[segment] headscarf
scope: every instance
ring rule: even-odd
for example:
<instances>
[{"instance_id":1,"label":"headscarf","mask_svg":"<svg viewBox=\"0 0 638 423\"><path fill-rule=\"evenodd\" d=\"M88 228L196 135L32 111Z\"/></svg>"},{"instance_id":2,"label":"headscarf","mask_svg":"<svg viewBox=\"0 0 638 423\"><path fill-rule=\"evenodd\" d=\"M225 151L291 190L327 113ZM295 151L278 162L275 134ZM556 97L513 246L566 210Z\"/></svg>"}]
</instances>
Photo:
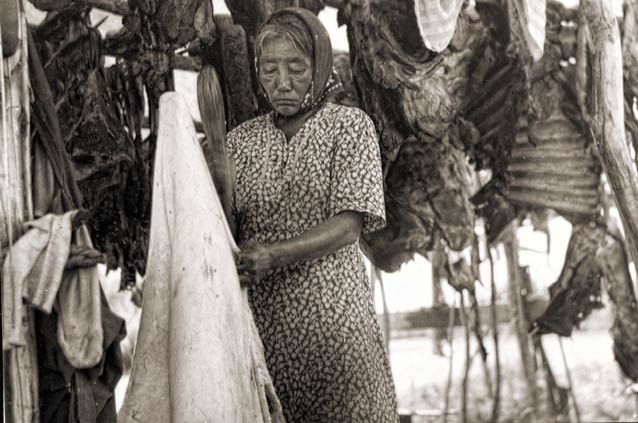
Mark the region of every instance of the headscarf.
<instances>
[{"instance_id":1,"label":"headscarf","mask_svg":"<svg viewBox=\"0 0 638 423\"><path fill-rule=\"evenodd\" d=\"M312 81L309 89L305 96L300 109L298 113L305 113L323 104L329 96L342 91L343 87L339 78L336 72L333 68L333 52L331 42L327 31L319 19L313 13L306 9L291 7L278 10L270 15L260 28L259 31L269 24L274 17L286 13L290 13L294 15L304 22L310 34L313 41L313 61L314 65ZM255 54L255 63L257 70L257 75L259 75L259 66L257 54Z\"/></svg>"}]
</instances>

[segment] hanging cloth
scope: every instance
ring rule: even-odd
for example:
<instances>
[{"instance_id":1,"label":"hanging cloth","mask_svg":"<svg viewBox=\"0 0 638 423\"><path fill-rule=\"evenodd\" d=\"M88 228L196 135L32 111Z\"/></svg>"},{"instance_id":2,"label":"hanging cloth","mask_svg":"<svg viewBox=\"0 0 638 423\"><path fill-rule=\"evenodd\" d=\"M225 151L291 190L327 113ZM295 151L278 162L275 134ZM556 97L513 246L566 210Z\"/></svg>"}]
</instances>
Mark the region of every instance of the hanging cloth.
<instances>
[{"instance_id":1,"label":"hanging cloth","mask_svg":"<svg viewBox=\"0 0 638 423\"><path fill-rule=\"evenodd\" d=\"M26 223L26 233L18 239L4 261L2 279L3 298L13 297L15 301L3 301L3 350L26 346L26 335L21 324L23 307L12 307L13 303L22 303L23 299L30 305L49 315L55 306L58 316L57 327L57 337L59 345L67 360L76 368L88 368L98 364L102 356L103 335L100 308L100 289L98 271L95 265L77 267L65 270L71 251L72 221L77 211L73 211L60 215L48 214L35 221ZM76 231L76 242L87 248L92 248L85 226Z\"/></svg>"},{"instance_id":2,"label":"hanging cloth","mask_svg":"<svg viewBox=\"0 0 638 423\"><path fill-rule=\"evenodd\" d=\"M63 215L47 215L35 221L26 224L26 233L15 243L4 261L2 272L3 283L2 288L3 298L12 298L14 301L3 301L2 305L3 311L3 351L18 347L26 346L26 336L21 323L24 311L22 307L13 307L13 303L21 305L23 296L29 298L30 303L46 313L50 313L54 304L61 281L64 267L69 255L71 235L71 222L74 212L70 212Z\"/></svg>"},{"instance_id":3,"label":"hanging cloth","mask_svg":"<svg viewBox=\"0 0 638 423\"><path fill-rule=\"evenodd\" d=\"M517 30L525 41L532 57L536 61L540 60L543 56L545 37L546 13L546 0L508 0L508 8L512 21L512 27Z\"/></svg>"},{"instance_id":4,"label":"hanging cloth","mask_svg":"<svg viewBox=\"0 0 638 423\"><path fill-rule=\"evenodd\" d=\"M418 27L422 38L426 47L435 52L440 52L446 49L451 41L455 32L457 20L464 2L463 0L414 0L414 6Z\"/></svg>"}]
</instances>

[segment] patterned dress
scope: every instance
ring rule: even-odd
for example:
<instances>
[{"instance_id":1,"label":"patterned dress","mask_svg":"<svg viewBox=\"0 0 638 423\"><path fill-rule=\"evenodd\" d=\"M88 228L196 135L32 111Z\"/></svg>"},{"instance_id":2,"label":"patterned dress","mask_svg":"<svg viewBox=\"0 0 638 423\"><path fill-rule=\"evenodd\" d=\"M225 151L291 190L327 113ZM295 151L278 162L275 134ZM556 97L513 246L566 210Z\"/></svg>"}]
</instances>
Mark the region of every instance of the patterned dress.
<instances>
[{"instance_id":1,"label":"patterned dress","mask_svg":"<svg viewBox=\"0 0 638 423\"><path fill-rule=\"evenodd\" d=\"M376 320L369 283L358 244L354 243L318 260L308 261L273 270L248 292L256 323L264 344L266 360L288 423L394 423L398 421L394 386L381 332ZM282 131L275 126L272 113L258 117L241 125L228 135L228 147L237 169L233 207L238 226L238 243L252 240L264 243L271 243L297 236L341 211L354 210L364 213L363 232L382 228L385 219L381 169L377 139L372 121L361 110L327 103L288 142Z\"/></svg>"}]
</instances>

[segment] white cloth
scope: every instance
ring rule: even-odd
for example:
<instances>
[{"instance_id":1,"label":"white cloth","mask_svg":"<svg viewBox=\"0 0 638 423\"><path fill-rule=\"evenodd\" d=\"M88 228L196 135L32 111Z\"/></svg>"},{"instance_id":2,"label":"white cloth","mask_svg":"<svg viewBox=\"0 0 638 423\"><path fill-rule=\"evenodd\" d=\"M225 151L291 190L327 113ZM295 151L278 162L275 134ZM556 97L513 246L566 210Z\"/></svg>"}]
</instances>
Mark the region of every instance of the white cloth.
<instances>
[{"instance_id":1,"label":"white cloth","mask_svg":"<svg viewBox=\"0 0 638 423\"><path fill-rule=\"evenodd\" d=\"M427 48L436 52L440 52L447 48L453 37L455 32L457 20L463 4L464 0L414 0L414 4L417 21L421 36Z\"/></svg>"},{"instance_id":2,"label":"white cloth","mask_svg":"<svg viewBox=\"0 0 638 423\"><path fill-rule=\"evenodd\" d=\"M100 360L103 354L103 331L101 318L100 287L97 266L64 271L70 254L72 235L72 219L78 211L71 211L63 215L49 214L26 224L26 233L18 239L9 252L3 264L2 274L3 351L26 346L26 329L22 322L26 312L26 308L23 302L48 314L55 308L57 315L57 337L60 348L71 365L76 368L89 368L95 366ZM82 246L93 247L87 230L84 226L77 230L75 243Z\"/></svg>"},{"instance_id":3,"label":"white cloth","mask_svg":"<svg viewBox=\"0 0 638 423\"><path fill-rule=\"evenodd\" d=\"M524 39L534 60L537 61L543 56L545 37L546 15L546 0L509 0L508 6L515 16L518 21L515 27L521 31L522 38Z\"/></svg>"},{"instance_id":4,"label":"white cloth","mask_svg":"<svg viewBox=\"0 0 638 423\"><path fill-rule=\"evenodd\" d=\"M123 405L118 415L118 422L209 423L245 422L256 423L284 422L281 409L266 367L261 343L245 294L240 287L232 252L235 248L185 101L178 93L165 93L160 99L160 122L155 160L150 241L141 320L130 379ZM272 414L268 409L268 401L275 408Z\"/></svg>"},{"instance_id":5,"label":"white cloth","mask_svg":"<svg viewBox=\"0 0 638 423\"><path fill-rule=\"evenodd\" d=\"M63 215L48 214L35 221L26 224L26 233L19 238L7 255L3 264L2 302L3 316L3 351L27 345L22 321L25 311L23 305L23 297L29 298L32 304L46 313L50 313L54 304L60 286L65 265L69 256L71 236L71 222L75 212L70 212Z\"/></svg>"}]
</instances>

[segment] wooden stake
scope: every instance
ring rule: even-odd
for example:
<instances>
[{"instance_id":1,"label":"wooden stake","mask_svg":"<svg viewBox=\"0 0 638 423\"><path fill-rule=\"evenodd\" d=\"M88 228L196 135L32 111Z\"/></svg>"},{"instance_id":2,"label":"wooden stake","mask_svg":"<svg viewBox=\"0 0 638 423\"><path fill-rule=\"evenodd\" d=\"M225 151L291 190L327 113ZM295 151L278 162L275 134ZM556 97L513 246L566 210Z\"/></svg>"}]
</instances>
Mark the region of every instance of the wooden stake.
<instances>
[{"instance_id":1,"label":"wooden stake","mask_svg":"<svg viewBox=\"0 0 638 423\"><path fill-rule=\"evenodd\" d=\"M623 83L621 46L619 30L611 2L606 0L582 0L581 7L586 18L592 42L592 79L591 83L592 93L589 103L590 127L603 167L613 191L625 231L634 265L638 265L638 174L633 164L625 139Z\"/></svg>"},{"instance_id":2,"label":"wooden stake","mask_svg":"<svg viewBox=\"0 0 638 423\"><path fill-rule=\"evenodd\" d=\"M449 362L448 375L446 387L445 392L445 398L443 416L443 423L447 423L447 419L449 411L449 404L450 394L453 378L453 360L454 356L453 339L453 335L455 315L456 302L455 299L449 309L449 316L447 332L447 337L450 350Z\"/></svg>"},{"instance_id":3,"label":"wooden stake","mask_svg":"<svg viewBox=\"0 0 638 423\"><path fill-rule=\"evenodd\" d=\"M384 331L384 340L386 349L389 355L389 346L391 334L391 329L390 316L385 290L384 283L381 272L378 268L373 266L373 271L375 275L375 279L378 280L380 288L383 307Z\"/></svg>"},{"instance_id":4,"label":"wooden stake","mask_svg":"<svg viewBox=\"0 0 638 423\"><path fill-rule=\"evenodd\" d=\"M470 352L470 327L466 310L463 292L459 292L460 298L460 317L464 327L465 339L465 365L461 393L461 400L462 422L467 423L468 421L467 409L468 395L468 390L469 372L471 367L472 359Z\"/></svg>"},{"instance_id":5,"label":"wooden stake","mask_svg":"<svg viewBox=\"0 0 638 423\"><path fill-rule=\"evenodd\" d=\"M494 263L490 245L486 238L486 249L490 267L491 300L491 323L494 343L495 357L495 376L493 398L494 396L491 418L491 423L497 423L498 421L500 403L501 389L501 368L499 347L498 326L498 318L496 308L497 293L496 288L494 267Z\"/></svg>"},{"instance_id":6,"label":"wooden stake","mask_svg":"<svg viewBox=\"0 0 638 423\"><path fill-rule=\"evenodd\" d=\"M530 345L528 334L528 323L526 317L523 297L522 292L523 287L518 258L518 244L516 230L518 223L516 219L509 227L507 239L504 244L507 261L508 274L510 287L510 303L514 310L514 322L522 360L524 373L527 383L527 390L530 406L536 416L537 412L538 396L536 387L535 366L534 357Z\"/></svg>"},{"instance_id":7,"label":"wooden stake","mask_svg":"<svg viewBox=\"0 0 638 423\"><path fill-rule=\"evenodd\" d=\"M433 307L444 307L445 303L443 297L441 282L441 273L446 259L444 246L438 236L434 243L434 247L431 254L432 298ZM439 355L443 356L442 344L446 338L446 334L444 328L434 330L434 338L433 353Z\"/></svg>"},{"instance_id":8,"label":"wooden stake","mask_svg":"<svg viewBox=\"0 0 638 423\"><path fill-rule=\"evenodd\" d=\"M571 397L575 415L577 422L581 422L580 411L574 393L574 386L567 360L565 353L563 344L561 336L558 336L559 344L562 358L567 378L568 384L569 393Z\"/></svg>"}]
</instances>

